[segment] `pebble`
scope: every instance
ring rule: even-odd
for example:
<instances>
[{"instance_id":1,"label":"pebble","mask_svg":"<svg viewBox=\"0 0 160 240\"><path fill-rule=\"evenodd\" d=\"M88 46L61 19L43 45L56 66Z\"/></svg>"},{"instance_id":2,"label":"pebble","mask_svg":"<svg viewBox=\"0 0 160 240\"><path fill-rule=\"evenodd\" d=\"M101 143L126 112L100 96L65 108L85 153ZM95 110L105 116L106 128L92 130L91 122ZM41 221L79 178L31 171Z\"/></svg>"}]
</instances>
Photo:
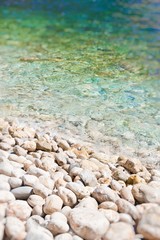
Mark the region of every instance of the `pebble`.
<instances>
[{"instance_id":1,"label":"pebble","mask_svg":"<svg viewBox=\"0 0 160 240\"><path fill-rule=\"evenodd\" d=\"M116 203L118 207L118 209L120 213L126 213L132 216L133 219L135 220L139 219L140 215L139 217L139 213L136 207L132 204L126 200L124 199L118 199L116 202Z\"/></svg>"},{"instance_id":2,"label":"pebble","mask_svg":"<svg viewBox=\"0 0 160 240\"><path fill-rule=\"evenodd\" d=\"M33 189L32 187L24 186L20 186L22 187L15 188L12 190L11 191L15 197L16 199L23 200L27 200L30 195L31 195Z\"/></svg>"},{"instance_id":3,"label":"pebble","mask_svg":"<svg viewBox=\"0 0 160 240\"><path fill-rule=\"evenodd\" d=\"M52 190L46 187L42 184L38 182L33 186L33 192L38 195L42 197L42 198L46 198L48 195L52 194Z\"/></svg>"},{"instance_id":4,"label":"pebble","mask_svg":"<svg viewBox=\"0 0 160 240\"><path fill-rule=\"evenodd\" d=\"M0 174L3 174L7 176L11 176L12 174L12 172L14 168L8 161L3 161L5 162L0 162Z\"/></svg>"},{"instance_id":5,"label":"pebble","mask_svg":"<svg viewBox=\"0 0 160 240\"><path fill-rule=\"evenodd\" d=\"M10 217L12 216L6 218L5 232L6 236L10 239L17 240L24 240L26 235L25 229L25 225L24 222L23 222L16 217Z\"/></svg>"},{"instance_id":6,"label":"pebble","mask_svg":"<svg viewBox=\"0 0 160 240\"><path fill-rule=\"evenodd\" d=\"M49 215L57 211L60 211L62 209L63 203L62 199L59 196L55 195L51 195L49 196L45 199L45 203L43 207L43 209L44 213Z\"/></svg>"},{"instance_id":7,"label":"pebble","mask_svg":"<svg viewBox=\"0 0 160 240\"><path fill-rule=\"evenodd\" d=\"M93 191L92 196L100 203L104 202L105 201L111 201L116 202L119 198L118 194L115 191L108 187L104 185L102 185L98 187Z\"/></svg>"},{"instance_id":8,"label":"pebble","mask_svg":"<svg viewBox=\"0 0 160 240\"><path fill-rule=\"evenodd\" d=\"M90 208L86 208L78 207L80 208L75 208L71 210L69 215L68 218L69 223L73 231L79 236L87 240L97 240L101 239L109 227L109 222L103 214Z\"/></svg>"},{"instance_id":9,"label":"pebble","mask_svg":"<svg viewBox=\"0 0 160 240\"><path fill-rule=\"evenodd\" d=\"M26 236L25 240L39 240L37 239L41 240L39 239L44 240L52 240L54 239L53 236L50 231L42 227L36 227L38 228L29 230Z\"/></svg>"},{"instance_id":10,"label":"pebble","mask_svg":"<svg viewBox=\"0 0 160 240\"><path fill-rule=\"evenodd\" d=\"M103 215L107 218L110 223L117 222L118 222L120 218L119 213L113 210L109 209L101 209L103 208L99 209L99 212L103 213Z\"/></svg>"},{"instance_id":11,"label":"pebble","mask_svg":"<svg viewBox=\"0 0 160 240\"><path fill-rule=\"evenodd\" d=\"M79 175L81 179L85 186L89 186L94 187L96 186L98 182L97 183L97 178L95 176L93 172L87 169L83 169L85 170L81 171L80 175Z\"/></svg>"},{"instance_id":12,"label":"pebble","mask_svg":"<svg viewBox=\"0 0 160 240\"><path fill-rule=\"evenodd\" d=\"M135 236L133 227L130 224L122 222L118 222L116 223L112 223L109 228L109 229L105 234L102 239L105 240L134 240Z\"/></svg>"},{"instance_id":13,"label":"pebble","mask_svg":"<svg viewBox=\"0 0 160 240\"><path fill-rule=\"evenodd\" d=\"M75 192L75 196L76 195L78 199L83 199L83 198L88 196L90 195L90 191L85 187L84 186L79 184L75 182L70 182L66 184L66 188L70 189L74 194Z\"/></svg>"},{"instance_id":14,"label":"pebble","mask_svg":"<svg viewBox=\"0 0 160 240\"><path fill-rule=\"evenodd\" d=\"M10 192L5 190L0 190L0 203L6 203L11 202L15 200L15 195L14 197L13 193Z\"/></svg>"},{"instance_id":15,"label":"pebble","mask_svg":"<svg viewBox=\"0 0 160 240\"><path fill-rule=\"evenodd\" d=\"M22 144L22 148L23 148L29 152L34 152L36 149L36 145L35 141L26 141Z\"/></svg>"},{"instance_id":16,"label":"pebble","mask_svg":"<svg viewBox=\"0 0 160 240\"><path fill-rule=\"evenodd\" d=\"M61 186L61 187L58 188L58 196L62 199L65 206L68 206L73 207L77 202L77 198L75 194L70 190L66 188Z\"/></svg>"},{"instance_id":17,"label":"pebble","mask_svg":"<svg viewBox=\"0 0 160 240\"><path fill-rule=\"evenodd\" d=\"M159 206L157 207L153 207L144 212L141 219L140 220L137 227L137 232L141 234L145 239L152 240L160 240L160 208Z\"/></svg>"},{"instance_id":18,"label":"pebble","mask_svg":"<svg viewBox=\"0 0 160 240\"><path fill-rule=\"evenodd\" d=\"M98 208L101 209L101 208L104 209L110 209L116 211L118 210L118 208L116 204L114 202L110 201L104 201L106 202L101 202L103 203L99 204Z\"/></svg>"},{"instance_id":19,"label":"pebble","mask_svg":"<svg viewBox=\"0 0 160 240\"><path fill-rule=\"evenodd\" d=\"M54 236L58 234L67 233L69 230L69 226L67 222L67 218L62 213L58 212L54 213L53 213L51 217L50 221L48 221L46 225L47 229L49 229L52 233Z\"/></svg>"},{"instance_id":20,"label":"pebble","mask_svg":"<svg viewBox=\"0 0 160 240\"><path fill-rule=\"evenodd\" d=\"M19 178L14 177L10 177L8 181L12 189L20 187L22 184L22 180Z\"/></svg>"},{"instance_id":21,"label":"pebble","mask_svg":"<svg viewBox=\"0 0 160 240\"><path fill-rule=\"evenodd\" d=\"M37 141L36 145L36 149L39 150L46 151L50 152L52 149L52 145L48 142L44 140L40 140L38 141Z\"/></svg>"},{"instance_id":22,"label":"pebble","mask_svg":"<svg viewBox=\"0 0 160 240\"><path fill-rule=\"evenodd\" d=\"M27 220L30 217L32 209L28 204L26 201L22 200L17 200L10 202L8 205L7 212L7 216L11 216L16 217L23 221Z\"/></svg>"}]
</instances>

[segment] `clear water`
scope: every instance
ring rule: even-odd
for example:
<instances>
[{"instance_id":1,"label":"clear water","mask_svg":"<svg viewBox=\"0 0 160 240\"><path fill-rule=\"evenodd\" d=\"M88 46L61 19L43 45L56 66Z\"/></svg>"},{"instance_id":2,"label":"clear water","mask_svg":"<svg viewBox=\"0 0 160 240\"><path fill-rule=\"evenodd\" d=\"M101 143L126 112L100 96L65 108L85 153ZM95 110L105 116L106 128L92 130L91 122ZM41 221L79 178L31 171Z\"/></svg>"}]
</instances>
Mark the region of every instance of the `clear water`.
<instances>
[{"instance_id":1,"label":"clear water","mask_svg":"<svg viewBox=\"0 0 160 240\"><path fill-rule=\"evenodd\" d=\"M125 146L132 146L136 148L145 147L157 148L160 143L160 17L160 2L156 0L129 1L87 0L53 1L45 0L25 0L21 1L9 0L0 0L0 104L1 114L7 116L21 116L26 117L30 116L35 119L46 117L52 119L61 119L58 126L62 129L68 128L77 130L79 134L84 134L96 142L118 141Z\"/></svg>"}]
</instances>

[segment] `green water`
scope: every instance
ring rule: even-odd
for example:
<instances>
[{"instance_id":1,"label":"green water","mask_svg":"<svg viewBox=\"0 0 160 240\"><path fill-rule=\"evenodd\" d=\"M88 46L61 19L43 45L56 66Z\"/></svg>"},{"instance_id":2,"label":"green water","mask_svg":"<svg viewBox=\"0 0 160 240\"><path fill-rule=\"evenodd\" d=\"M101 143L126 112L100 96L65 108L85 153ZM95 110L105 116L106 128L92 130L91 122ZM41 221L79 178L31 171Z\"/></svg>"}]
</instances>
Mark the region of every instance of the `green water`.
<instances>
[{"instance_id":1,"label":"green water","mask_svg":"<svg viewBox=\"0 0 160 240\"><path fill-rule=\"evenodd\" d=\"M31 116L35 119L45 116L52 119L57 118L63 119L60 124L59 128L77 128L80 133L85 132L92 140L105 142L109 137L117 139L125 145L139 147L158 147L160 142L160 47L160 24L159 20L160 6L159 1L114 1L110 2L101 0L93 1L48 1L24 1L21 5L12 0L0 2L0 104L1 114L7 116L21 116L26 117Z\"/></svg>"}]
</instances>

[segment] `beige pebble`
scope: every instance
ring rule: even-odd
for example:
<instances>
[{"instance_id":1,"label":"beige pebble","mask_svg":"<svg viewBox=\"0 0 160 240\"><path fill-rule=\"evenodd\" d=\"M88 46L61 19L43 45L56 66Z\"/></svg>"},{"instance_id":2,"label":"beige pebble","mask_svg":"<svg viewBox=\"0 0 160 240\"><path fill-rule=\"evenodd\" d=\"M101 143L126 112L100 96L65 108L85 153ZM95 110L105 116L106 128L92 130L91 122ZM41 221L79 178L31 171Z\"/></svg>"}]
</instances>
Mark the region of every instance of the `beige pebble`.
<instances>
[{"instance_id":1,"label":"beige pebble","mask_svg":"<svg viewBox=\"0 0 160 240\"><path fill-rule=\"evenodd\" d=\"M0 184L0 190L10 191L11 188L9 183L5 181L1 181Z\"/></svg>"},{"instance_id":2,"label":"beige pebble","mask_svg":"<svg viewBox=\"0 0 160 240\"><path fill-rule=\"evenodd\" d=\"M88 186L95 187L97 184L98 183L96 178L93 172L87 169L83 169L85 170L81 171L80 175L79 175L85 186Z\"/></svg>"},{"instance_id":3,"label":"beige pebble","mask_svg":"<svg viewBox=\"0 0 160 240\"><path fill-rule=\"evenodd\" d=\"M119 216L120 218L120 222L125 222L131 224L131 225L135 225L135 223L131 216L129 214L125 213L120 213Z\"/></svg>"},{"instance_id":4,"label":"beige pebble","mask_svg":"<svg viewBox=\"0 0 160 240\"><path fill-rule=\"evenodd\" d=\"M110 201L104 201L106 202L101 202L103 203L99 204L98 208L101 209L99 208L106 209L110 209L116 211L118 210L118 208L116 204L114 202Z\"/></svg>"},{"instance_id":5,"label":"beige pebble","mask_svg":"<svg viewBox=\"0 0 160 240\"><path fill-rule=\"evenodd\" d=\"M86 197L90 195L90 192L86 187L75 182L70 182L66 184L66 188L70 189L73 193L75 193L78 199L84 199L82 198Z\"/></svg>"},{"instance_id":6,"label":"beige pebble","mask_svg":"<svg viewBox=\"0 0 160 240\"><path fill-rule=\"evenodd\" d=\"M63 214L59 212L56 212L52 214L51 217L50 221L48 223L47 221L46 228L50 230L54 236L58 234L65 233L67 233L69 230L69 225L67 223L67 218Z\"/></svg>"},{"instance_id":7,"label":"beige pebble","mask_svg":"<svg viewBox=\"0 0 160 240\"><path fill-rule=\"evenodd\" d=\"M23 148L29 152L34 152L36 149L36 145L35 141L25 141L22 146L22 148Z\"/></svg>"},{"instance_id":8,"label":"beige pebble","mask_svg":"<svg viewBox=\"0 0 160 240\"><path fill-rule=\"evenodd\" d=\"M38 195L33 194L35 195L30 195L28 199L27 200L28 204L33 207L38 206L36 205L40 206L38 205L42 206L45 202L45 199Z\"/></svg>"},{"instance_id":9,"label":"beige pebble","mask_svg":"<svg viewBox=\"0 0 160 240\"><path fill-rule=\"evenodd\" d=\"M70 190L64 187L59 187L58 189L58 193L59 197L63 200L64 205L72 207L77 203L77 198L75 194Z\"/></svg>"},{"instance_id":10,"label":"beige pebble","mask_svg":"<svg viewBox=\"0 0 160 240\"><path fill-rule=\"evenodd\" d=\"M138 159L127 159L123 166L132 173L136 173L140 172L143 168L141 161Z\"/></svg>"},{"instance_id":11,"label":"beige pebble","mask_svg":"<svg viewBox=\"0 0 160 240\"><path fill-rule=\"evenodd\" d=\"M83 238L87 240L97 240L101 239L109 227L109 222L103 214L90 208L84 208L80 207L82 208L75 208L71 210L69 215L68 218L69 223L73 231L78 235Z\"/></svg>"},{"instance_id":12,"label":"beige pebble","mask_svg":"<svg viewBox=\"0 0 160 240\"><path fill-rule=\"evenodd\" d=\"M43 175L39 177L39 182L49 189L52 190L53 190L55 182L54 184L54 182L50 177Z\"/></svg>"},{"instance_id":13,"label":"beige pebble","mask_svg":"<svg viewBox=\"0 0 160 240\"><path fill-rule=\"evenodd\" d=\"M55 237L55 240L73 240L72 234L71 236L69 233L62 233L64 234L60 234Z\"/></svg>"},{"instance_id":14,"label":"beige pebble","mask_svg":"<svg viewBox=\"0 0 160 240\"><path fill-rule=\"evenodd\" d=\"M38 206L34 206L34 208L32 210L32 215L38 215L44 217L45 214L44 213L42 205L36 205Z\"/></svg>"},{"instance_id":15,"label":"beige pebble","mask_svg":"<svg viewBox=\"0 0 160 240\"><path fill-rule=\"evenodd\" d=\"M27 236L26 236L25 240L52 240L54 239L53 236L50 231L44 228L39 226L39 228L38 226L35 230L34 228L27 232Z\"/></svg>"},{"instance_id":16,"label":"beige pebble","mask_svg":"<svg viewBox=\"0 0 160 240\"><path fill-rule=\"evenodd\" d=\"M24 164L24 163L26 160L27 159L23 156L18 156L15 154L10 154L8 158L9 160L14 161L18 163Z\"/></svg>"},{"instance_id":17,"label":"beige pebble","mask_svg":"<svg viewBox=\"0 0 160 240\"><path fill-rule=\"evenodd\" d=\"M13 148L14 153L19 156L26 156L27 155L27 151L21 147L17 145Z\"/></svg>"},{"instance_id":18,"label":"beige pebble","mask_svg":"<svg viewBox=\"0 0 160 240\"><path fill-rule=\"evenodd\" d=\"M112 189L118 192L120 192L122 188L122 186L117 180L113 179L112 178L110 185Z\"/></svg>"},{"instance_id":19,"label":"beige pebble","mask_svg":"<svg viewBox=\"0 0 160 240\"><path fill-rule=\"evenodd\" d=\"M61 166L65 164L67 164L67 158L66 153L65 155L62 151L62 153L55 153L55 159L59 166Z\"/></svg>"},{"instance_id":20,"label":"beige pebble","mask_svg":"<svg viewBox=\"0 0 160 240\"><path fill-rule=\"evenodd\" d=\"M14 168L8 161L4 161L6 162L0 162L0 174L3 174L7 176L11 176L12 174L12 172Z\"/></svg>"},{"instance_id":21,"label":"beige pebble","mask_svg":"<svg viewBox=\"0 0 160 240\"><path fill-rule=\"evenodd\" d=\"M12 172L11 176L13 177L20 178L26 173L23 169L17 168L16 168L12 170Z\"/></svg>"},{"instance_id":22,"label":"beige pebble","mask_svg":"<svg viewBox=\"0 0 160 240\"><path fill-rule=\"evenodd\" d=\"M70 149L70 146L66 140L60 140L58 143L59 148L60 147L65 151Z\"/></svg>"},{"instance_id":23,"label":"beige pebble","mask_svg":"<svg viewBox=\"0 0 160 240\"><path fill-rule=\"evenodd\" d=\"M83 169L87 169L91 171L98 171L99 169L98 165L90 160L85 160L87 159L83 160L80 162L80 167Z\"/></svg>"},{"instance_id":24,"label":"beige pebble","mask_svg":"<svg viewBox=\"0 0 160 240\"><path fill-rule=\"evenodd\" d=\"M123 187L120 192L121 197L126 200L133 204L134 205L135 204L135 200L132 193L132 187L128 186L127 187Z\"/></svg>"},{"instance_id":25,"label":"beige pebble","mask_svg":"<svg viewBox=\"0 0 160 240\"><path fill-rule=\"evenodd\" d=\"M42 198L46 198L48 195L52 194L52 190L46 187L42 184L38 182L33 186L33 192L38 195L42 197Z\"/></svg>"},{"instance_id":26,"label":"beige pebble","mask_svg":"<svg viewBox=\"0 0 160 240\"><path fill-rule=\"evenodd\" d=\"M99 211L100 212L107 218L110 223L117 222L118 222L120 218L119 213L115 211L110 209L106 209L100 208Z\"/></svg>"},{"instance_id":27,"label":"beige pebble","mask_svg":"<svg viewBox=\"0 0 160 240\"><path fill-rule=\"evenodd\" d=\"M22 176L22 180L24 185L33 187L37 181L38 182L39 182L38 177L35 176L30 174L26 174Z\"/></svg>"},{"instance_id":28,"label":"beige pebble","mask_svg":"<svg viewBox=\"0 0 160 240\"><path fill-rule=\"evenodd\" d=\"M160 207L153 207L144 212L144 213L138 224L137 228L137 232L143 235L144 238L150 240L160 240Z\"/></svg>"},{"instance_id":29,"label":"beige pebble","mask_svg":"<svg viewBox=\"0 0 160 240\"><path fill-rule=\"evenodd\" d=\"M10 192L5 190L0 190L0 203L5 203L10 202L15 200L15 198L13 194L13 193Z\"/></svg>"},{"instance_id":30,"label":"beige pebble","mask_svg":"<svg viewBox=\"0 0 160 240\"><path fill-rule=\"evenodd\" d=\"M104 202L105 201L111 201L116 202L119 198L118 194L116 193L117 192L108 187L104 185L102 185L98 187L93 191L92 196L100 203Z\"/></svg>"},{"instance_id":31,"label":"beige pebble","mask_svg":"<svg viewBox=\"0 0 160 240\"><path fill-rule=\"evenodd\" d=\"M130 175L123 167L119 167L114 170L112 175L114 179L118 181L118 180L122 180L122 181L126 182Z\"/></svg>"},{"instance_id":32,"label":"beige pebble","mask_svg":"<svg viewBox=\"0 0 160 240\"><path fill-rule=\"evenodd\" d=\"M107 231L102 239L105 240L134 240L135 234L134 235L134 230L132 226L130 224L122 222L118 222L116 223L112 223L110 226L108 231Z\"/></svg>"},{"instance_id":33,"label":"beige pebble","mask_svg":"<svg viewBox=\"0 0 160 240\"><path fill-rule=\"evenodd\" d=\"M16 217L23 221L27 220L30 217L32 209L28 204L26 201L22 200L15 200L17 201L13 201L8 204L7 215L7 216L11 216Z\"/></svg>"},{"instance_id":34,"label":"beige pebble","mask_svg":"<svg viewBox=\"0 0 160 240\"><path fill-rule=\"evenodd\" d=\"M126 213L130 215L131 215L131 217L135 220L139 219L140 216L138 211L136 207L132 204L126 200L124 199L118 199L116 202L116 203L118 207L118 209L120 213Z\"/></svg>"},{"instance_id":35,"label":"beige pebble","mask_svg":"<svg viewBox=\"0 0 160 240\"><path fill-rule=\"evenodd\" d=\"M98 204L96 200L94 198L90 197L86 197L84 198L75 206L78 207L89 209L97 210L98 208Z\"/></svg>"},{"instance_id":36,"label":"beige pebble","mask_svg":"<svg viewBox=\"0 0 160 240\"><path fill-rule=\"evenodd\" d=\"M56 211L60 211L63 205L63 201L62 200L59 196L55 195L51 195L49 196L45 199L45 203L43 207L43 209L45 213L45 214L49 214L49 215L55 212Z\"/></svg>"},{"instance_id":37,"label":"beige pebble","mask_svg":"<svg viewBox=\"0 0 160 240\"><path fill-rule=\"evenodd\" d=\"M52 145L48 142L44 140L40 140L38 141L37 141L36 145L36 149L39 150L46 151L50 152L52 149Z\"/></svg>"},{"instance_id":38,"label":"beige pebble","mask_svg":"<svg viewBox=\"0 0 160 240\"><path fill-rule=\"evenodd\" d=\"M9 239L18 240L24 240L26 235L24 222L23 222L16 217L7 217L6 220L5 231L6 235Z\"/></svg>"},{"instance_id":39,"label":"beige pebble","mask_svg":"<svg viewBox=\"0 0 160 240\"><path fill-rule=\"evenodd\" d=\"M27 171L27 174L34 175L38 177L42 175L46 175L49 176L49 173L46 171L42 169L36 167L32 165L32 166L29 167Z\"/></svg>"},{"instance_id":40,"label":"beige pebble","mask_svg":"<svg viewBox=\"0 0 160 240\"><path fill-rule=\"evenodd\" d=\"M11 149L11 145L5 142L0 142L0 149L7 151L9 151Z\"/></svg>"}]
</instances>

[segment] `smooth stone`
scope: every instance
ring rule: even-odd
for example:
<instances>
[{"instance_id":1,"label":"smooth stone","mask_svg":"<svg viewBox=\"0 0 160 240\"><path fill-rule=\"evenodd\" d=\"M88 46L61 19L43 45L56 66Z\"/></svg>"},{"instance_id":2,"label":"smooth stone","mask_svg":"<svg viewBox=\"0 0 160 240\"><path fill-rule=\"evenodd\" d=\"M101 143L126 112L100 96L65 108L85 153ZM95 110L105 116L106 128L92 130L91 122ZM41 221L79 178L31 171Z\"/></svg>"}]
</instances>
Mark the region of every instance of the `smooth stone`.
<instances>
[{"instance_id":1,"label":"smooth stone","mask_svg":"<svg viewBox=\"0 0 160 240\"><path fill-rule=\"evenodd\" d=\"M98 210L98 204L96 200L94 198L90 197L86 197L82 199L76 206L77 209L79 207L88 209L89 207L89 209Z\"/></svg>"},{"instance_id":2,"label":"smooth stone","mask_svg":"<svg viewBox=\"0 0 160 240\"><path fill-rule=\"evenodd\" d=\"M135 236L134 230L132 226L129 224L122 222L118 222L116 223L112 223L109 228L109 229L105 234L102 239L105 240L134 240Z\"/></svg>"},{"instance_id":3,"label":"smooth stone","mask_svg":"<svg viewBox=\"0 0 160 240\"><path fill-rule=\"evenodd\" d=\"M55 240L73 240L73 238L71 234L67 233L62 233L64 234L60 234L55 237Z\"/></svg>"},{"instance_id":4,"label":"smooth stone","mask_svg":"<svg viewBox=\"0 0 160 240\"><path fill-rule=\"evenodd\" d=\"M85 169L80 173L80 177L85 186L88 186L95 187L97 184L98 183L96 178L93 172L87 169Z\"/></svg>"},{"instance_id":5,"label":"smooth stone","mask_svg":"<svg viewBox=\"0 0 160 240\"><path fill-rule=\"evenodd\" d=\"M131 216L128 214L124 213L120 213L119 215L120 219L119 220L120 222L124 222L128 223L132 225L135 225L135 223Z\"/></svg>"},{"instance_id":6,"label":"smooth stone","mask_svg":"<svg viewBox=\"0 0 160 240\"><path fill-rule=\"evenodd\" d=\"M90 208L84 208L80 207L82 208L75 208L71 210L69 215L68 218L69 223L73 231L78 235L83 238L87 240L97 240L101 239L109 227L109 222L104 215L97 210L97 211L94 210Z\"/></svg>"},{"instance_id":7,"label":"smooth stone","mask_svg":"<svg viewBox=\"0 0 160 240\"><path fill-rule=\"evenodd\" d=\"M76 195L78 199L84 199L82 198L86 197L90 195L90 192L86 187L75 182L70 182L66 184L66 188L70 189L74 194L75 192L75 196Z\"/></svg>"},{"instance_id":8,"label":"smooth stone","mask_svg":"<svg viewBox=\"0 0 160 240\"><path fill-rule=\"evenodd\" d=\"M39 178L35 176L30 174L26 174L22 176L22 180L24 185L33 187L35 184L35 183L39 181L38 179Z\"/></svg>"},{"instance_id":9,"label":"smooth stone","mask_svg":"<svg viewBox=\"0 0 160 240\"><path fill-rule=\"evenodd\" d=\"M27 155L27 151L21 147L17 145L13 148L14 153L19 156L24 156L25 157Z\"/></svg>"},{"instance_id":10,"label":"smooth stone","mask_svg":"<svg viewBox=\"0 0 160 240\"><path fill-rule=\"evenodd\" d=\"M123 164L123 168L124 167L129 171L132 173L137 173L141 171L142 169L143 171L143 167L141 161L138 159L127 159L125 163Z\"/></svg>"},{"instance_id":11,"label":"smooth stone","mask_svg":"<svg viewBox=\"0 0 160 240\"><path fill-rule=\"evenodd\" d=\"M39 182L41 183L46 187L51 190L53 190L55 184L53 180L49 177L44 175L43 175L39 177Z\"/></svg>"},{"instance_id":12,"label":"smooth stone","mask_svg":"<svg viewBox=\"0 0 160 240\"><path fill-rule=\"evenodd\" d=\"M9 183L5 181L3 182L2 180L0 183L0 190L9 191L10 191L11 188Z\"/></svg>"},{"instance_id":13,"label":"smooth stone","mask_svg":"<svg viewBox=\"0 0 160 240\"><path fill-rule=\"evenodd\" d=\"M43 184L39 183L35 183L34 187L33 188L33 192L38 195L42 197L42 198L46 198L47 196L52 194L52 190L45 187Z\"/></svg>"},{"instance_id":14,"label":"smooth stone","mask_svg":"<svg viewBox=\"0 0 160 240\"><path fill-rule=\"evenodd\" d=\"M0 162L0 174L3 174L7 176L11 176L12 174L12 172L14 168L8 161L4 161L6 162Z\"/></svg>"},{"instance_id":15,"label":"smooth stone","mask_svg":"<svg viewBox=\"0 0 160 240\"><path fill-rule=\"evenodd\" d=\"M118 208L116 204L114 202L110 201L104 201L106 202L101 202L103 203L99 204L98 208L101 209L101 208L104 209L110 209L116 211L118 210Z\"/></svg>"},{"instance_id":16,"label":"smooth stone","mask_svg":"<svg viewBox=\"0 0 160 240\"><path fill-rule=\"evenodd\" d=\"M36 149L39 150L50 152L52 149L52 145L48 142L44 140L41 140L37 141L36 145Z\"/></svg>"},{"instance_id":17,"label":"smooth stone","mask_svg":"<svg viewBox=\"0 0 160 240\"><path fill-rule=\"evenodd\" d=\"M55 195L51 195L49 196L45 199L45 203L43 207L43 209L44 213L49 215L57 211L60 211L62 209L63 203L62 199L59 196Z\"/></svg>"},{"instance_id":18,"label":"smooth stone","mask_svg":"<svg viewBox=\"0 0 160 240\"><path fill-rule=\"evenodd\" d=\"M27 200L28 204L32 207L38 206L42 206L45 202L45 199L38 195L37 195L33 194L35 195L30 195L28 199Z\"/></svg>"},{"instance_id":19,"label":"smooth stone","mask_svg":"<svg viewBox=\"0 0 160 240\"><path fill-rule=\"evenodd\" d=\"M70 190L64 187L59 187L58 190L58 196L62 199L65 206L68 206L73 207L77 202L77 198L75 194Z\"/></svg>"},{"instance_id":20,"label":"smooth stone","mask_svg":"<svg viewBox=\"0 0 160 240\"><path fill-rule=\"evenodd\" d=\"M8 181L12 189L17 188L21 186L22 186L22 180L19 178L14 177L10 177L9 181Z\"/></svg>"},{"instance_id":21,"label":"smooth stone","mask_svg":"<svg viewBox=\"0 0 160 240\"><path fill-rule=\"evenodd\" d=\"M28 231L26 236L25 240L52 240L54 239L53 236L50 231L42 227L37 227L36 229L32 229Z\"/></svg>"},{"instance_id":22,"label":"smooth stone","mask_svg":"<svg viewBox=\"0 0 160 240\"><path fill-rule=\"evenodd\" d=\"M7 217L6 219L5 232L6 236L10 239L19 240L24 240L26 235L25 229L25 225L24 222L23 222L16 217Z\"/></svg>"},{"instance_id":23,"label":"smooth stone","mask_svg":"<svg viewBox=\"0 0 160 240\"><path fill-rule=\"evenodd\" d=\"M0 142L0 149L7 151L9 151L11 149L11 145L5 142Z\"/></svg>"},{"instance_id":24,"label":"smooth stone","mask_svg":"<svg viewBox=\"0 0 160 240\"><path fill-rule=\"evenodd\" d=\"M99 213L100 211L107 219L110 223L117 222L118 222L120 218L119 213L113 210L109 209L101 209L103 208L99 209Z\"/></svg>"},{"instance_id":25,"label":"smooth stone","mask_svg":"<svg viewBox=\"0 0 160 240\"><path fill-rule=\"evenodd\" d=\"M115 180L119 181L117 180L121 180L125 182L127 181L127 180L130 176L130 174L124 169L126 168L124 168L120 166L121 167L116 168L113 172L112 176Z\"/></svg>"},{"instance_id":26,"label":"smooth stone","mask_svg":"<svg viewBox=\"0 0 160 240\"><path fill-rule=\"evenodd\" d=\"M12 171L11 177L21 178L26 172L22 169L18 168L14 168Z\"/></svg>"},{"instance_id":27,"label":"smooth stone","mask_svg":"<svg viewBox=\"0 0 160 240\"><path fill-rule=\"evenodd\" d=\"M61 152L62 153L55 153L55 159L58 165L61 166L65 164L67 164L67 157L65 153Z\"/></svg>"},{"instance_id":28,"label":"smooth stone","mask_svg":"<svg viewBox=\"0 0 160 240\"><path fill-rule=\"evenodd\" d=\"M133 219L135 220L139 219L140 216L138 211L136 207L132 204L126 200L124 199L118 199L116 202L116 203L118 207L118 209L120 213L126 213L132 216Z\"/></svg>"},{"instance_id":29,"label":"smooth stone","mask_svg":"<svg viewBox=\"0 0 160 240\"><path fill-rule=\"evenodd\" d=\"M27 174L33 175L39 177L42 175L46 175L49 176L49 173L46 171L40 168L36 167L32 165L32 166L29 167L27 171Z\"/></svg>"},{"instance_id":30,"label":"smooth stone","mask_svg":"<svg viewBox=\"0 0 160 240\"><path fill-rule=\"evenodd\" d=\"M134 205L135 204L135 200L132 193L132 188L129 186L125 187L123 187L120 192L121 197L126 200L130 202L130 203Z\"/></svg>"},{"instance_id":31,"label":"smooth stone","mask_svg":"<svg viewBox=\"0 0 160 240\"><path fill-rule=\"evenodd\" d=\"M70 149L70 146L66 140L61 140L58 142L58 146L62 148L64 152L65 151Z\"/></svg>"},{"instance_id":32,"label":"smooth stone","mask_svg":"<svg viewBox=\"0 0 160 240\"><path fill-rule=\"evenodd\" d=\"M104 185L102 185L98 187L93 191L92 196L100 203L107 201L111 201L116 202L119 198L118 194L115 191L108 187Z\"/></svg>"},{"instance_id":33,"label":"smooth stone","mask_svg":"<svg viewBox=\"0 0 160 240\"><path fill-rule=\"evenodd\" d=\"M34 206L32 210L32 215L38 215L44 217L45 214L44 213L42 205L36 205L38 206Z\"/></svg>"},{"instance_id":34,"label":"smooth stone","mask_svg":"<svg viewBox=\"0 0 160 240\"><path fill-rule=\"evenodd\" d=\"M33 188L28 186L20 186L22 187L15 188L12 190L11 191L14 195L16 199L23 200L29 199L27 198L31 195Z\"/></svg>"},{"instance_id":35,"label":"smooth stone","mask_svg":"<svg viewBox=\"0 0 160 240\"><path fill-rule=\"evenodd\" d=\"M29 152L34 152L36 149L36 143L33 141L26 141L22 144L22 148L23 148Z\"/></svg>"},{"instance_id":36,"label":"smooth stone","mask_svg":"<svg viewBox=\"0 0 160 240\"><path fill-rule=\"evenodd\" d=\"M50 230L54 236L58 234L67 233L69 230L69 226L67 222L67 218L63 214L59 212L56 212L51 215L51 219L49 221L48 223L47 221L46 228Z\"/></svg>"},{"instance_id":37,"label":"smooth stone","mask_svg":"<svg viewBox=\"0 0 160 240\"><path fill-rule=\"evenodd\" d=\"M80 163L80 167L83 169L87 169L91 171L98 171L99 169L99 168L96 163L95 163L90 160L82 160Z\"/></svg>"},{"instance_id":38,"label":"smooth stone","mask_svg":"<svg viewBox=\"0 0 160 240\"><path fill-rule=\"evenodd\" d=\"M17 200L10 202L8 205L7 212L7 216L11 216L16 217L23 221L27 220L30 217L32 209L28 204L26 201L22 200Z\"/></svg>"},{"instance_id":39,"label":"smooth stone","mask_svg":"<svg viewBox=\"0 0 160 240\"><path fill-rule=\"evenodd\" d=\"M44 218L38 215L34 215L32 216L27 220L25 226L26 224L26 230L27 232L33 229L37 229L39 227L43 227L45 223L45 222Z\"/></svg>"},{"instance_id":40,"label":"smooth stone","mask_svg":"<svg viewBox=\"0 0 160 240\"><path fill-rule=\"evenodd\" d=\"M14 197L13 193L10 192L5 190L0 190L0 203L5 203L10 202L15 200L15 195Z\"/></svg>"},{"instance_id":41,"label":"smooth stone","mask_svg":"<svg viewBox=\"0 0 160 240\"><path fill-rule=\"evenodd\" d=\"M140 220L137 227L137 232L143 235L144 238L148 240L160 240L160 208L159 206L157 207L153 207L144 212L141 219Z\"/></svg>"}]
</instances>

